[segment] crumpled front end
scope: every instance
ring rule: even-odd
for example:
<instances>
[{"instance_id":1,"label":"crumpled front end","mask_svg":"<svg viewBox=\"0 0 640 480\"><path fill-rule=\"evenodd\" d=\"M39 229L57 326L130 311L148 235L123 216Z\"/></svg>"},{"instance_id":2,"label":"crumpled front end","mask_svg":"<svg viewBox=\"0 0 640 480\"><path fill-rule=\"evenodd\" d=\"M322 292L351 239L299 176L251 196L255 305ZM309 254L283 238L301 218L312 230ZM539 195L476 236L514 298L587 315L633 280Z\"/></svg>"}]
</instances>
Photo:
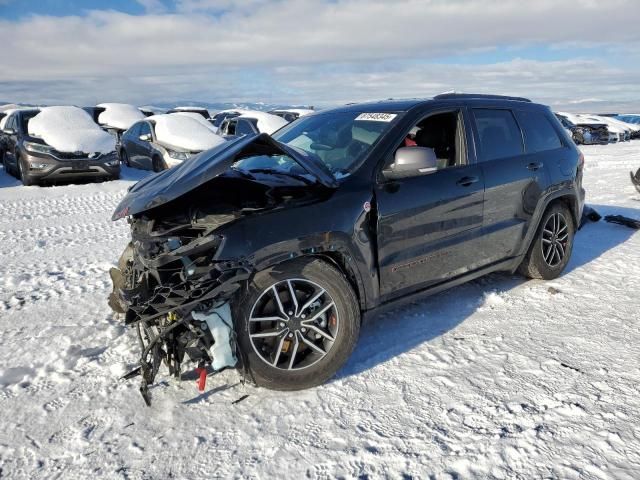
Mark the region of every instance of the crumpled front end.
<instances>
[{"instance_id":1,"label":"crumpled front end","mask_svg":"<svg viewBox=\"0 0 640 480\"><path fill-rule=\"evenodd\" d=\"M125 323L136 327L141 350L140 366L124 377L142 376L141 392L146 403L150 404L149 388L163 362L168 366L169 373L179 378L185 357L198 365L203 390L207 367L216 371L235 366L239 356L235 340L234 327L229 304L230 299L250 276L252 269L248 263L241 261L219 261L216 255L224 239L214 232L220 225L230 220L229 216L218 215L201 222L193 219L187 222L135 218L130 220L132 227L132 240L123 253L116 268L112 268L110 272L114 288L108 303L114 311L125 315Z\"/></svg>"}]
</instances>

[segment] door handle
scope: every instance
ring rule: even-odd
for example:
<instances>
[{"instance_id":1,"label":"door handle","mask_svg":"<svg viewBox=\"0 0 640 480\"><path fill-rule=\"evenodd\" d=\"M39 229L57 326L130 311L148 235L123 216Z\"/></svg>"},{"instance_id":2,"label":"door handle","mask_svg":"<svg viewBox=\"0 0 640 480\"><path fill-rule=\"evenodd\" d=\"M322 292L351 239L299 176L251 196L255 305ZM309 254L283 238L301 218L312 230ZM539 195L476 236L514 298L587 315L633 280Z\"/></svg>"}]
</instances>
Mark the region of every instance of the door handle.
<instances>
[{"instance_id":1,"label":"door handle","mask_svg":"<svg viewBox=\"0 0 640 480\"><path fill-rule=\"evenodd\" d=\"M527 165L527 169L534 171L536 171L543 167L543 163L541 162L532 162Z\"/></svg>"},{"instance_id":2,"label":"door handle","mask_svg":"<svg viewBox=\"0 0 640 480\"><path fill-rule=\"evenodd\" d=\"M479 178L475 176L465 176L457 181L456 183L457 185L466 187L470 185L479 181Z\"/></svg>"}]
</instances>

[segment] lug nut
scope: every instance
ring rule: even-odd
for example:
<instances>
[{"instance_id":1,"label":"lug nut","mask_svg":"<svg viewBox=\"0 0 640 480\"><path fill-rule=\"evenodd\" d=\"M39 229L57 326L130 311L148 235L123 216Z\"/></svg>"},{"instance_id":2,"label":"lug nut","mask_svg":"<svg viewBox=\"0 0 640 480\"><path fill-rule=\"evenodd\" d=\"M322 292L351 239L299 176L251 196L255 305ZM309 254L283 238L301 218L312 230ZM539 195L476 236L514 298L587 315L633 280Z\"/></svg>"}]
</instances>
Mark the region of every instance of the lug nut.
<instances>
[{"instance_id":1,"label":"lug nut","mask_svg":"<svg viewBox=\"0 0 640 480\"><path fill-rule=\"evenodd\" d=\"M288 311L288 315L290 316L294 314L293 313L292 311Z\"/></svg>"},{"instance_id":2,"label":"lug nut","mask_svg":"<svg viewBox=\"0 0 640 480\"><path fill-rule=\"evenodd\" d=\"M301 332L305 333L306 332L306 328L302 327L301 330Z\"/></svg>"},{"instance_id":3,"label":"lug nut","mask_svg":"<svg viewBox=\"0 0 640 480\"><path fill-rule=\"evenodd\" d=\"M315 337L316 339L320 339L321 337L321 335L320 334L316 334Z\"/></svg>"},{"instance_id":4,"label":"lug nut","mask_svg":"<svg viewBox=\"0 0 640 480\"><path fill-rule=\"evenodd\" d=\"M281 322L280 325L281 328L284 328L285 327L285 323L283 322Z\"/></svg>"},{"instance_id":5,"label":"lug nut","mask_svg":"<svg viewBox=\"0 0 640 480\"><path fill-rule=\"evenodd\" d=\"M291 339L294 335L293 333L289 333L288 335Z\"/></svg>"},{"instance_id":6,"label":"lug nut","mask_svg":"<svg viewBox=\"0 0 640 480\"><path fill-rule=\"evenodd\" d=\"M306 317L306 315L304 314L300 316L302 317L300 318L305 319Z\"/></svg>"}]
</instances>

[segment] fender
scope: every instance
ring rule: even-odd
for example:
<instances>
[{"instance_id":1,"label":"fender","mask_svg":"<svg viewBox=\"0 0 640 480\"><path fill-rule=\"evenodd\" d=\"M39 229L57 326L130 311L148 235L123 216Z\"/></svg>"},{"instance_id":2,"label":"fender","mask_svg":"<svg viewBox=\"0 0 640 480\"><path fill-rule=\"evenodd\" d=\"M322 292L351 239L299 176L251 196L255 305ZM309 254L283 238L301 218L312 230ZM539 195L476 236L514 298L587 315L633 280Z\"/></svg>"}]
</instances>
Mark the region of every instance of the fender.
<instances>
[{"instance_id":1,"label":"fender","mask_svg":"<svg viewBox=\"0 0 640 480\"><path fill-rule=\"evenodd\" d=\"M517 269L521 258L526 254L530 247L542 219L544 213L552 202L559 199L567 199L576 230L579 226L583 203L578 200L580 198L575 184L571 182L568 186L566 183L558 186L560 188L555 188L546 192L538 203L530 221L528 230L520 250L516 256L517 260L511 270L513 272Z\"/></svg>"},{"instance_id":2,"label":"fender","mask_svg":"<svg viewBox=\"0 0 640 480\"><path fill-rule=\"evenodd\" d=\"M361 206L371 199L371 192L352 193L348 196L364 197L362 201L337 195L326 201L315 205L318 215L309 214L309 210L304 208L286 210L248 217L221 227L216 232L225 238L214 259L221 262L242 260L251 265L255 271L261 271L302 256L317 256L332 262L345 273L359 299L361 311L375 307L379 294L375 232L370 228L372 211L365 211ZM248 239L244 243L235 239ZM360 206L355 209L346 205Z\"/></svg>"}]
</instances>

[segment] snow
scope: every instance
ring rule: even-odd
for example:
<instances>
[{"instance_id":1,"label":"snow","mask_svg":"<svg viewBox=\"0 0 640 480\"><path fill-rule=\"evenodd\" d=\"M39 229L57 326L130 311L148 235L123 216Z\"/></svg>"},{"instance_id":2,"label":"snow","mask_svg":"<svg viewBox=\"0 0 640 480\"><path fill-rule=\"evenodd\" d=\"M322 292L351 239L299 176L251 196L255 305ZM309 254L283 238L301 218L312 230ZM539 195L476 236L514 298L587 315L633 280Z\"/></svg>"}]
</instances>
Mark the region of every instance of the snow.
<instances>
[{"instance_id":1,"label":"snow","mask_svg":"<svg viewBox=\"0 0 640 480\"><path fill-rule=\"evenodd\" d=\"M214 133L216 133L217 129L212 123L207 120L201 115L195 112L186 112L182 111L180 112L175 112L169 115L174 115L185 116L193 119L210 130Z\"/></svg>"},{"instance_id":2,"label":"snow","mask_svg":"<svg viewBox=\"0 0 640 480\"><path fill-rule=\"evenodd\" d=\"M163 144L169 148L200 152L214 147L224 142L225 140L211 131L200 122L188 116L182 115L164 114L147 117L147 120L154 122L155 126L155 134L159 143Z\"/></svg>"},{"instance_id":3,"label":"snow","mask_svg":"<svg viewBox=\"0 0 640 480\"><path fill-rule=\"evenodd\" d=\"M98 121L101 125L105 125L119 129L126 130L132 126L135 122L145 118L143 113L136 107L130 104L114 103L103 103L96 106L105 108L105 111L99 114Z\"/></svg>"},{"instance_id":4,"label":"snow","mask_svg":"<svg viewBox=\"0 0 640 480\"><path fill-rule=\"evenodd\" d=\"M300 117L308 115L315 113L315 110L310 109L296 108L288 108L286 109L282 109L282 111L292 112L293 113L297 113Z\"/></svg>"},{"instance_id":5,"label":"snow","mask_svg":"<svg viewBox=\"0 0 640 480\"><path fill-rule=\"evenodd\" d=\"M360 340L349 362L329 384L302 392L278 392L241 385L234 370L209 379L206 393L198 394L194 380L176 382L162 369L150 409L145 407L136 382L119 379L138 359L136 335L111 313L105 302L111 288L108 272L129 239L129 224L109 221L113 209L135 180L149 173L125 168L120 182L50 187L23 187L0 169L0 450L0 468L5 478L383 478L483 479L487 478L640 479L640 313L640 232L604 222L586 225L579 233L568 270L557 281L528 281L516 275L495 274L410 305L381 314L363 326ZM603 214L619 213L640 219L640 196L630 183L628 172L640 168L640 140L613 145L581 147L586 156L585 181L589 203Z\"/></svg>"},{"instance_id":6,"label":"snow","mask_svg":"<svg viewBox=\"0 0 640 480\"><path fill-rule=\"evenodd\" d=\"M36 116L29 120L28 126L29 134L41 138L50 146L61 152L78 152L92 153L96 152L107 153L115 151L115 141L114 137L101 129L93 120L90 115L80 108L71 106L54 106L44 108Z\"/></svg>"},{"instance_id":7,"label":"snow","mask_svg":"<svg viewBox=\"0 0 640 480\"><path fill-rule=\"evenodd\" d=\"M260 111L243 110L239 118L250 118L257 119L257 124L258 130L262 133L272 134L283 126L288 124L288 122L279 116Z\"/></svg>"}]
</instances>

